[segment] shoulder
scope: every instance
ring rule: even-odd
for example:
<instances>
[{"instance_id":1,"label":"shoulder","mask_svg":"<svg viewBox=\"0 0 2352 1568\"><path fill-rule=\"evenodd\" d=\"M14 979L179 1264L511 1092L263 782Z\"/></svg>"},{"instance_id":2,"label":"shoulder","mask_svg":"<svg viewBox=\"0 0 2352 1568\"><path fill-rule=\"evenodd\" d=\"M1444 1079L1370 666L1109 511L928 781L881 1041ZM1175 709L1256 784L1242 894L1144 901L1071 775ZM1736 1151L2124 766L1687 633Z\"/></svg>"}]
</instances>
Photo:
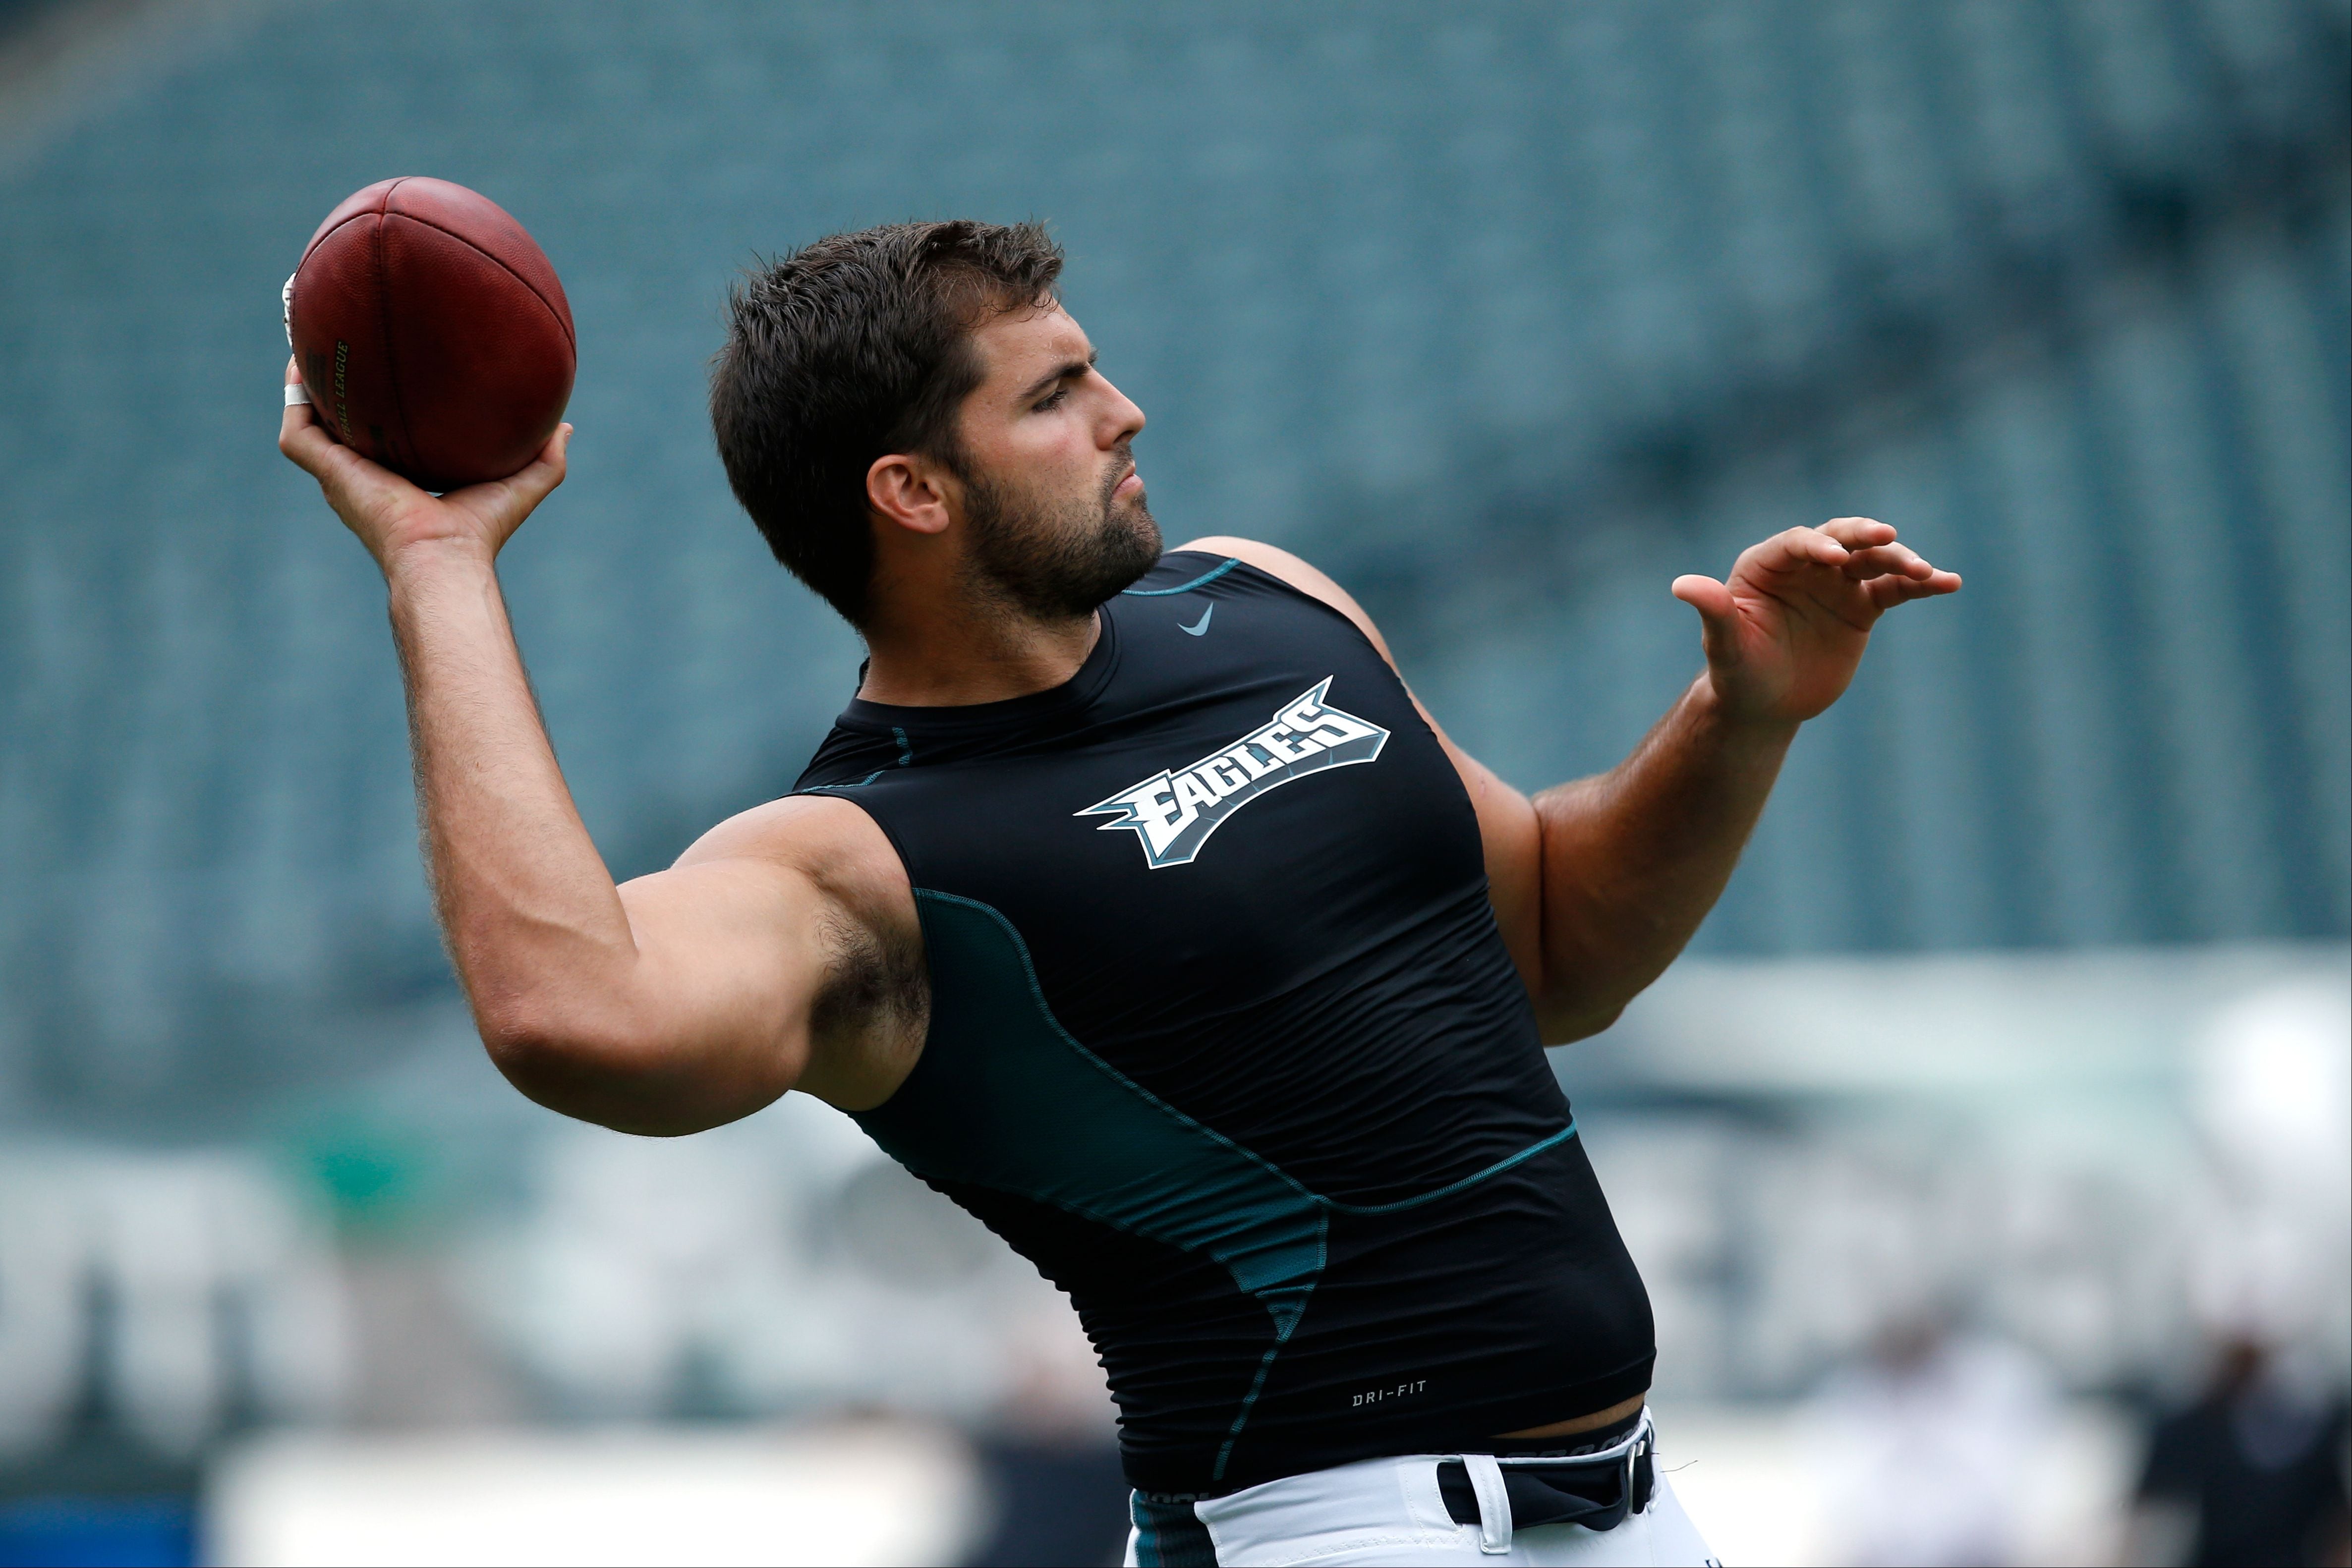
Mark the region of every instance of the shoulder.
<instances>
[{"instance_id":1,"label":"shoulder","mask_svg":"<svg viewBox=\"0 0 2352 1568\"><path fill-rule=\"evenodd\" d=\"M1359 603L1332 578L1294 553L1263 542L1226 536L1206 536L1176 547L1176 550L1219 554L1243 561L1331 607L1355 624L1392 667L1394 660L1378 629Z\"/></svg>"},{"instance_id":2,"label":"shoulder","mask_svg":"<svg viewBox=\"0 0 2352 1568\"><path fill-rule=\"evenodd\" d=\"M689 846L675 863L677 870L729 862L743 871L808 882L835 901L862 912L913 912L911 884L896 848L872 816L847 800L830 794L800 794L770 801L719 822Z\"/></svg>"}]
</instances>

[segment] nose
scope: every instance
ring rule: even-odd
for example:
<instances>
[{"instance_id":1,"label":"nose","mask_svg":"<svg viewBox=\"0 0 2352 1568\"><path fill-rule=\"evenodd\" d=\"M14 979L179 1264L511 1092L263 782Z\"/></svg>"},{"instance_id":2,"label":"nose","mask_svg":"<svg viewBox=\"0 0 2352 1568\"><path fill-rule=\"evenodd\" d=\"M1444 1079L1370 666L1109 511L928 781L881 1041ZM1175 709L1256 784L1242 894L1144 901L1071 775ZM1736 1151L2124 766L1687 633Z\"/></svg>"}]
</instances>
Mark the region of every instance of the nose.
<instances>
[{"instance_id":1,"label":"nose","mask_svg":"<svg viewBox=\"0 0 2352 1568\"><path fill-rule=\"evenodd\" d=\"M1129 443L1145 426L1146 417L1140 408L1127 397L1098 371L1090 372L1099 379L1108 394L1098 435L1099 444L1107 451Z\"/></svg>"}]
</instances>

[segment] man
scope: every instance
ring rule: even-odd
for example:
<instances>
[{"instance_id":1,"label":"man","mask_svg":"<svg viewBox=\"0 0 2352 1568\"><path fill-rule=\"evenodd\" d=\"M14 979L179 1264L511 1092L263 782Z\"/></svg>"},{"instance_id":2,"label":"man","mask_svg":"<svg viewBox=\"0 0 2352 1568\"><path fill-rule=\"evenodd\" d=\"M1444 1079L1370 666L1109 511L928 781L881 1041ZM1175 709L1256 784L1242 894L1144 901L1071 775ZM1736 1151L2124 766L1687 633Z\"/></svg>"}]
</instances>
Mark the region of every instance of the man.
<instances>
[{"instance_id":1,"label":"man","mask_svg":"<svg viewBox=\"0 0 2352 1568\"><path fill-rule=\"evenodd\" d=\"M2218 1343L2209 1383L2195 1404L2166 1415L2152 1430L2134 1502L2126 1562L2182 1563L2203 1568L2309 1563L2339 1565L2352 1560L2352 1518L2347 1518L2347 1463L2352 1461L2352 1411L2320 1389L2299 1385L2265 1338L2241 1329Z\"/></svg>"},{"instance_id":2,"label":"man","mask_svg":"<svg viewBox=\"0 0 2352 1568\"><path fill-rule=\"evenodd\" d=\"M616 888L577 817L534 708L492 570L497 549L562 476L568 426L514 478L434 498L362 460L291 406L280 441L383 567L407 687L431 873L449 946L493 1061L541 1104L627 1132L679 1135L744 1116L795 1088L843 1108L920 1176L974 1212L1071 1293L1111 1375L1140 1563L1701 1561L1705 1552L1649 1458L1650 1312L1540 1049L1600 1030L1674 958L1723 887L1799 724L1835 700L1884 609L1958 587L1865 518L1791 530L1745 553L1728 579L1675 581L1704 622L1706 671L1614 772L1526 799L1458 751L1403 688L1370 622L1338 585L1287 552L1237 538L1202 538L1165 555L1130 451L1144 416L1109 383L1054 292L1062 258L1040 229L959 222L891 226L824 239L747 280L713 373L712 418L731 485L779 558L860 630L870 653L856 696L793 794L719 825L666 871Z\"/></svg>"}]
</instances>

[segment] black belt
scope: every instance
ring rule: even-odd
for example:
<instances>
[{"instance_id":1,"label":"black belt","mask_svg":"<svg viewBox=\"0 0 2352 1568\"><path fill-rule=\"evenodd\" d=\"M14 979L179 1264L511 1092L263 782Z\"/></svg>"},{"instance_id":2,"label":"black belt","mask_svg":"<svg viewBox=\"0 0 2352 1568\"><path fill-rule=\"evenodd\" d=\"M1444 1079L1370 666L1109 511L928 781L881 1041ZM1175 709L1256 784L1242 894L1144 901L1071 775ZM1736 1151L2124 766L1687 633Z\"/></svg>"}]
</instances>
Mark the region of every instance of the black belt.
<instances>
[{"instance_id":1,"label":"black belt","mask_svg":"<svg viewBox=\"0 0 2352 1568\"><path fill-rule=\"evenodd\" d=\"M1624 1453L1499 1461L1514 1529L1561 1522L1575 1523L1595 1531L1613 1530L1630 1515L1646 1511L1654 1487L1652 1435L1645 1429ZM1459 1458L1441 1460L1438 1469L1439 1487L1450 1517L1456 1524L1480 1524L1482 1516L1467 1468Z\"/></svg>"}]
</instances>

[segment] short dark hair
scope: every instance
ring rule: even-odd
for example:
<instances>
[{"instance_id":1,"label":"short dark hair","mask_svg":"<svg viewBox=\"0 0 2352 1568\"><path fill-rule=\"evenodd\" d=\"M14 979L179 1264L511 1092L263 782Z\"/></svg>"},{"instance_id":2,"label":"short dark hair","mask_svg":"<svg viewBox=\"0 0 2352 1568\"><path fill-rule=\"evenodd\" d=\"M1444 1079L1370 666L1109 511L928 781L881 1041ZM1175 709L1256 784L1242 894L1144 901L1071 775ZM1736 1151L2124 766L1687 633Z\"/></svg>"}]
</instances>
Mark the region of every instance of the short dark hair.
<instances>
[{"instance_id":1,"label":"short dark hair","mask_svg":"<svg viewBox=\"0 0 2352 1568\"><path fill-rule=\"evenodd\" d=\"M1042 225L952 221L885 225L829 236L747 273L730 290L729 337L714 361L710 401L715 438L731 487L779 560L856 626L865 622L874 558L865 476L876 458L894 451L918 452L965 472L956 432L957 410L984 373L970 335L988 313L1051 304L1064 257Z\"/></svg>"}]
</instances>

